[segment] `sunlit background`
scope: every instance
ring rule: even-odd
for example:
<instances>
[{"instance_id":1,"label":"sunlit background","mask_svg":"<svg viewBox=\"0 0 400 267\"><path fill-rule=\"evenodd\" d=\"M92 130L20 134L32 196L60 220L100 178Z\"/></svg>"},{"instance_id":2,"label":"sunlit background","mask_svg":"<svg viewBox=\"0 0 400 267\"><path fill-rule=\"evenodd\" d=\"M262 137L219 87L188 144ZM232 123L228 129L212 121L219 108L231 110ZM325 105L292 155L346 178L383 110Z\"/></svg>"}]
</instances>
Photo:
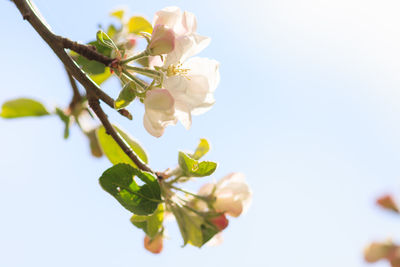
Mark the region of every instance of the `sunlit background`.
<instances>
[{"instance_id":1,"label":"sunlit background","mask_svg":"<svg viewBox=\"0 0 400 267\"><path fill-rule=\"evenodd\" d=\"M362 250L371 240L400 239L400 219L377 208L374 203L376 197L384 193L400 194L400 3L395 0L277 0L127 1L54 1L36 0L36 4L56 33L83 42L93 40L99 24L106 25L113 20L108 17L109 11L118 6L128 6L132 14L142 14L151 20L154 12L168 5L175 5L195 13L198 19L198 33L212 37L213 42L200 56L214 58L221 62L221 82L215 94L217 102L213 109L201 116L194 117L192 129L187 132L181 125L167 128L163 138L157 139L149 135L142 126L143 107L137 103L131 107L135 119L131 123L107 108L113 120L140 140L150 156L151 167L162 170L177 163L177 149L193 149L201 137L209 138L213 149L206 158L221 162L214 176L216 180L233 171L244 172L254 192L253 204L248 213L238 219L232 219L224 233L224 243L217 247L181 247L183 242L174 223L168 223L169 240L165 241L163 254L155 256L143 249L143 233L129 223L130 214L98 186L98 177L111 164L104 158L100 160L91 158L86 138L74 127L67 142L62 139L63 124L55 117L35 119L0 120L0 266L9 267L36 266L45 267L98 266L260 266L277 267L300 266L305 267L370 266L363 261ZM23 96L39 99L51 107L69 104L71 93L62 64L18 12L11 1L0 1L1 42L0 65L1 88L0 101ZM115 80L105 83L105 90L115 97L118 93ZM383 263L372 266L389 266Z\"/></svg>"}]
</instances>

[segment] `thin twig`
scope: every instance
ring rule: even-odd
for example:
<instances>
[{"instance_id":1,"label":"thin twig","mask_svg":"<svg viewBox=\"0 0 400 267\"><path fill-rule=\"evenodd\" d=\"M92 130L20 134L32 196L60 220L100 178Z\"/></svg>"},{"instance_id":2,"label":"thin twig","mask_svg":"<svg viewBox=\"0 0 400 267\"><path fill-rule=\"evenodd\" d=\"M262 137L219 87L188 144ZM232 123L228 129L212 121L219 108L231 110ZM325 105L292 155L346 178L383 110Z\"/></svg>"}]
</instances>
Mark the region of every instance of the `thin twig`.
<instances>
[{"instance_id":1,"label":"thin twig","mask_svg":"<svg viewBox=\"0 0 400 267\"><path fill-rule=\"evenodd\" d=\"M142 170L154 173L151 169L136 156L132 150L124 141L117 132L109 121L107 116L101 107L98 98L92 94L89 93L88 96L89 105L94 112L102 123L105 129L107 134L108 134L114 139L124 152L124 153L128 155L136 165L136 166Z\"/></svg>"},{"instance_id":2,"label":"thin twig","mask_svg":"<svg viewBox=\"0 0 400 267\"><path fill-rule=\"evenodd\" d=\"M55 35L46 25L40 18L40 17L36 12L34 8L29 1L25 0L13 0L25 20L27 20L41 37L45 41L64 64L67 69L74 78L87 90L92 92L100 99L105 103L112 108L114 108L114 99L101 90L97 84L85 73L84 73L76 63L67 53L64 49L62 41L59 36ZM129 118L130 116L126 116Z\"/></svg>"},{"instance_id":3,"label":"thin twig","mask_svg":"<svg viewBox=\"0 0 400 267\"><path fill-rule=\"evenodd\" d=\"M29 0L13 0L22 15L24 19L28 21L35 30L50 47L63 63L70 74L85 88L90 106L104 126L107 132L138 167L142 170L154 173L149 167L140 160L114 129L100 105L99 99L101 100L114 109L114 100L101 90L96 83L93 82L78 66L65 51L62 41L60 41L60 37L54 34L40 18L40 16L32 5Z\"/></svg>"},{"instance_id":4,"label":"thin twig","mask_svg":"<svg viewBox=\"0 0 400 267\"><path fill-rule=\"evenodd\" d=\"M60 41L62 44L63 48L69 49L85 57L90 60L94 60L102 63L106 66L110 66L113 62L117 60L106 56L102 54L97 51L95 46L89 45L85 45L60 36L57 36Z\"/></svg>"},{"instance_id":5,"label":"thin twig","mask_svg":"<svg viewBox=\"0 0 400 267\"><path fill-rule=\"evenodd\" d=\"M72 112L77 104L82 101L82 96L79 91L77 84L74 78L67 69L66 70L69 80L73 92L73 96L71 101L69 105L69 110Z\"/></svg>"}]
</instances>

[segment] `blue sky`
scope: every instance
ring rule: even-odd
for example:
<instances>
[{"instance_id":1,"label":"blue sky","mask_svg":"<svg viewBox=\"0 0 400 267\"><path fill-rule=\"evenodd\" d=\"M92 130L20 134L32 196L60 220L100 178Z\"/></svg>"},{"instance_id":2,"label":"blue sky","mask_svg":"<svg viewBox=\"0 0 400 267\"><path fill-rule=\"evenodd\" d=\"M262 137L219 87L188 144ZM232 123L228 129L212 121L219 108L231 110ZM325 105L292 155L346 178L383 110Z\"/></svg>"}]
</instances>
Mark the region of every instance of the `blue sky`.
<instances>
[{"instance_id":1,"label":"blue sky","mask_svg":"<svg viewBox=\"0 0 400 267\"><path fill-rule=\"evenodd\" d=\"M213 177L217 180L233 170L245 173L254 193L253 204L247 214L238 219L232 219L224 235L225 241L220 247L181 248L182 241L174 224L168 224L170 239L165 242L164 252L157 257L142 249L142 233L129 224L129 213L98 186L98 177L111 164L105 159L94 159L90 157L86 141L77 129L73 129L69 141L62 140L62 124L55 118L0 120L1 173L0 178L0 266L137 266L141 265L186 266L302 266L306 267L369 266L362 259L362 249L370 240L383 240L389 237L400 240L399 221L397 217L379 210L374 204L375 197L387 192L399 195L400 157L400 22L398 1L347 0L325 1L310 0L240 1L153 1L149 3L134 1L70 1L64 5L54 1L34 1L55 32L75 40L88 41L94 38L99 23L108 24L108 11L120 5L128 6L133 14L141 14L151 19L154 12L168 5L175 5L195 13L198 19L198 32L212 37L213 42L200 56L214 58L221 62L221 82L215 94L218 103L204 115L194 117L192 129L187 131L181 126L169 127L162 138L156 139L145 132L142 125L143 108L133 104L134 121L129 122L114 114L110 118L139 139L148 152L152 167L161 170L176 163L178 149L192 149L200 137L207 137L214 146L207 159L219 161L220 165ZM9 1L0 1L0 13L3 24L0 73L3 80L0 101L22 96L28 96L44 101L49 107L67 104L71 94L62 65ZM118 95L116 83L111 81L103 88L112 95ZM199 187L205 181L200 181L192 187ZM373 266L388 266L384 263Z\"/></svg>"}]
</instances>

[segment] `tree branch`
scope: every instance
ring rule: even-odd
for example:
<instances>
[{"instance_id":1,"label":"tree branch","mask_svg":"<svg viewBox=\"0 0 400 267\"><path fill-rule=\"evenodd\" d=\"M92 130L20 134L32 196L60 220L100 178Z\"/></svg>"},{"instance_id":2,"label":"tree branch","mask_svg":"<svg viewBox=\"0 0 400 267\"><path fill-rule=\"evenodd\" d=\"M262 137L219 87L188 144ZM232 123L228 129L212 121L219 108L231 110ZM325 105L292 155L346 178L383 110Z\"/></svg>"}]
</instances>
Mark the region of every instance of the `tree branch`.
<instances>
[{"instance_id":1,"label":"tree branch","mask_svg":"<svg viewBox=\"0 0 400 267\"><path fill-rule=\"evenodd\" d=\"M92 81L80 68L64 50L64 39L60 39L60 37L54 34L42 20L40 15L29 0L13 0L14 4L15 4L25 20L27 20L36 31L50 47L63 63L70 75L72 75L85 88L90 106L104 126L107 132L117 143L121 148L132 160L140 169L146 171L156 173L140 160L114 129L100 105L99 99L101 100L114 109L114 100L100 89L97 84ZM131 116L129 112L125 110L130 116Z\"/></svg>"},{"instance_id":2,"label":"tree branch","mask_svg":"<svg viewBox=\"0 0 400 267\"><path fill-rule=\"evenodd\" d=\"M79 42L71 41L70 39L59 36L56 37L61 41L63 47L71 50L85 57L90 60L94 60L102 63L106 66L110 66L113 62L117 60L106 56L98 52L97 53L96 47L90 45L86 45L78 43Z\"/></svg>"},{"instance_id":3,"label":"tree branch","mask_svg":"<svg viewBox=\"0 0 400 267\"><path fill-rule=\"evenodd\" d=\"M42 38L50 47L63 63L69 72L86 90L90 91L109 106L114 109L114 101L111 97L101 90L97 84L86 75L67 53L64 49L63 42L60 37L54 34L40 18L40 16L35 9L29 0L13 0L13 1L19 10L25 20L27 20L36 31ZM130 116L125 116L131 119L131 114ZM124 111L125 114L128 111ZM120 114L125 115L121 113L121 111Z\"/></svg>"},{"instance_id":4,"label":"tree branch","mask_svg":"<svg viewBox=\"0 0 400 267\"><path fill-rule=\"evenodd\" d=\"M136 156L132 150L120 136L109 121L107 116L101 107L99 101L97 97L90 93L88 93L88 99L89 105L93 111L97 116L102 123L105 129L107 134L108 134L114 139L124 152L124 153L128 155L136 165L136 166L142 170L154 173L149 167Z\"/></svg>"},{"instance_id":5,"label":"tree branch","mask_svg":"<svg viewBox=\"0 0 400 267\"><path fill-rule=\"evenodd\" d=\"M73 96L71 101L69 105L69 109L71 113L75 108L76 105L82 100L82 96L79 91L78 87L74 78L67 69L66 70L69 80L73 92Z\"/></svg>"}]
</instances>

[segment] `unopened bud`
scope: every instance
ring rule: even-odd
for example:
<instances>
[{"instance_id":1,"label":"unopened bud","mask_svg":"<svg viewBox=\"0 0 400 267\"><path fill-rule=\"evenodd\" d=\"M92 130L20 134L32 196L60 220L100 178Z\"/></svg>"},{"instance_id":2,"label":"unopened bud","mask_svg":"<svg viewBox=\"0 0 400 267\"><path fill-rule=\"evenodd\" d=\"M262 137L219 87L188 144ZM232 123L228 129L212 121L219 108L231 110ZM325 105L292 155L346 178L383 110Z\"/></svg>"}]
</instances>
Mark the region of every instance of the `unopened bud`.
<instances>
[{"instance_id":1,"label":"unopened bud","mask_svg":"<svg viewBox=\"0 0 400 267\"><path fill-rule=\"evenodd\" d=\"M146 235L144 239L144 245L145 249L155 254L159 254L162 251L163 247L163 238L162 234L158 234L152 239L151 239Z\"/></svg>"},{"instance_id":2,"label":"unopened bud","mask_svg":"<svg viewBox=\"0 0 400 267\"><path fill-rule=\"evenodd\" d=\"M148 48L149 54L153 56L164 54L166 54L170 52L174 49L175 45L175 35L172 29L170 29L163 25L156 25L153 31Z\"/></svg>"},{"instance_id":3,"label":"unopened bud","mask_svg":"<svg viewBox=\"0 0 400 267\"><path fill-rule=\"evenodd\" d=\"M225 215L226 214L222 214L218 216L210 219L210 222L216 226L219 231L221 231L225 229L228 226L229 222Z\"/></svg>"}]
</instances>

